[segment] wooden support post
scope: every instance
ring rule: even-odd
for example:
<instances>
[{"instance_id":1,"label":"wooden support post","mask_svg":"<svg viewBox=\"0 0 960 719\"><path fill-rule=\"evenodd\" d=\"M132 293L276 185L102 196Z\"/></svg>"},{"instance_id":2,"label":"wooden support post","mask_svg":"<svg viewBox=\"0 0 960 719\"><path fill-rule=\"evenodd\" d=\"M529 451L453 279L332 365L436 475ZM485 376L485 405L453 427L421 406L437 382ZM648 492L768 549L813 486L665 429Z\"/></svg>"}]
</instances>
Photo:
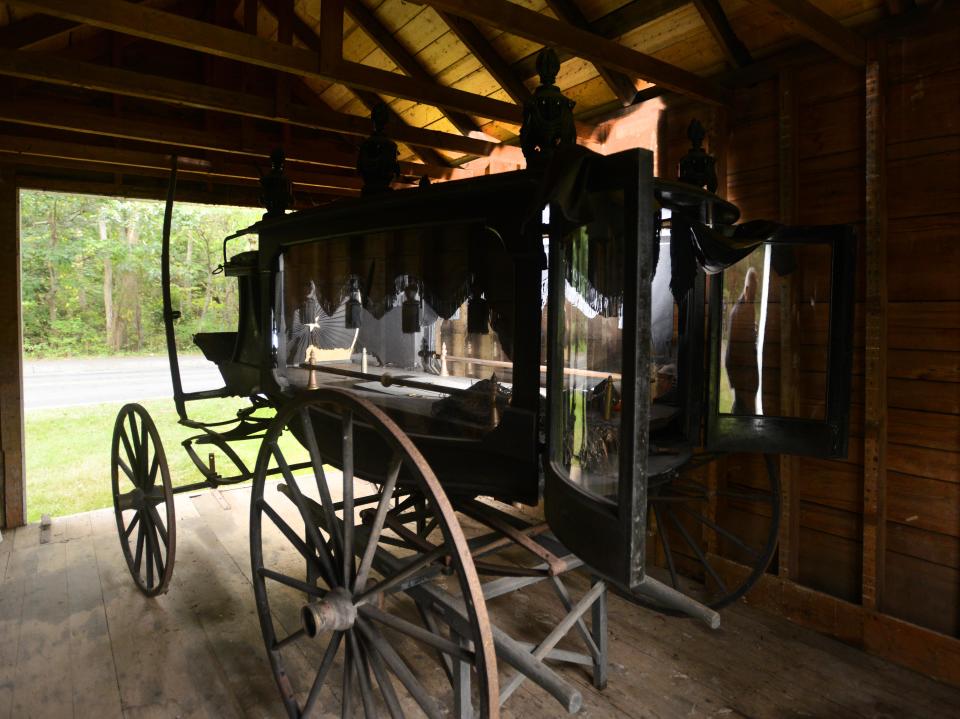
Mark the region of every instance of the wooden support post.
<instances>
[{"instance_id":1,"label":"wooden support post","mask_svg":"<svg viewBox=\"0 0 960 719\"><path fill-rule=\"evenodd\" d=\"M341 64L343 59L344 0L321 0L321 17L320 32L321 36L320 57L320 66L323 71L331 72Z\"/></svg>"},{"instance_id":2,"label":"wooden support post","mask_svg":"<svg viewBox=\"0 0 960 719\"><path fill-rule=\"evenodd\" d=\"M258 34L259 6L258 0L243 0L243 31L255 36ZM244 145L249 145L253 138L255 129L252 119L244 116L241 120L242 141ZM244 66L242 88L243 92L252 92L253 78L252 68Z\"/></svg>"},{"instance_id":3,"label":"wooden support post","mask_svg":"<svg viewBox=\"0 0 960 719\"><path fill-rule=\"evenodd\" d=\"M0 518L4 528L13 528L25 524L25 491L22 383L22 349L20 273L19 203L15 174L11 167L0 166L0 271L3 275L0 285L0 390L0 507L2 511Z\"/></svg>"},{"instance_id":4,"label":"wooden support post","mask_svg":"<svg viewBox=\"0 0 960 719\"><path fill-rule=\"evenodd\" d=\"M257 35L258 15L258 0L243 0L243 18L244 31L253 35Z\"/></svg>"},{"instance_id":5,"label":"wooden support post","mask_svg":"<svg viewBox=\"0 0 960 719\"><path fill-rule=\"evenodd\" d=\"M282 72L276 72L275 101L276 107L275 114L277 118L289 119L290 113L289 109L291 101L291 86L293 78L290 74ZM292 46L293 40L294 0L280 0L279 5L277 37L279 43Z\"/></svg>"},{"instance_id":6,"label":"wooden support post","mask_svg":"<svg viewBox=\"0 0 960 719\"><path fill-rule=\"evenodd\" d=\"M866 118L866 226L865 247L866 269L866 302L864 467L862 603L866 609L879 610L882 604L885 556L886 512L886 450L887 368L886 183L885 81L886 69L885 47L881 36L870 49L870 58L866 67L865 98Z\"/></svg>"},{"instance_id":7,"label":"wooden support post","mask_svg":"<svg viewBox=\"0 0 960 719\"><path fill-rule=\"evenodd\" d=\"M798 220L798 151L797 132L798 110L792 69L781 70L779 78L779 199L781 222L794 225ZM799 573L799 492L795 458L785 455L780 458L779 467L781 486L781 522L779 534L778 568L781 577L797 581ZM782 416L794 416L796 377L795 304L796 283L791 275L780 279L780 403Z\"/></svg>"},{"instance_id":8,"label":"wooden support post","mask_svg":"<svg viewBox=\"0 0 960 719\"><path fill-rule=\"evenodd\" d=\"M716 194L725 200L727 196L727 155L729 143L729 112L726 107L716 106L710 110L710 131L708 135L708 150L716 160L715 168L717 179L717 187ZM712 523L717 523L718 513L717 490L726 488L727 464L727 455L721 455L705 467L705 479L709 497L706 509L706 516ZM719 542L717 532L706 524L702 524L703 540L708 556L717 554L719 550ZM709 281L713 281L716 277L710 277Z\"/></svg>"}]
</instances>

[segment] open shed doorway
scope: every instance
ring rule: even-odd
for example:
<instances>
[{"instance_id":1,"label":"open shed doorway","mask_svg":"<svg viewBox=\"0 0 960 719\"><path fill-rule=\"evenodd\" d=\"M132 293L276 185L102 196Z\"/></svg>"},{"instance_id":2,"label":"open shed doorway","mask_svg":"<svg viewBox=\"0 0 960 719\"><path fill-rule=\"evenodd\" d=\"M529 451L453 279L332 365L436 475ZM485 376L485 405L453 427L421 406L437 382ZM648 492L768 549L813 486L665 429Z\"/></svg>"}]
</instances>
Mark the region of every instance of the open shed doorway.
<instances>
[{"instance_id":1,"label":"open shed doorway","mask_svg":"<svg viewBox=\"0 0 960 719\"><path fill-rule=\"evenodd\" d=\"M20 192L26 504L28 522L38 521L43 515L64 516L111 505L110 446L116 412L129 401L143 404L154 418L169 452L172 477L187 473L185 453L169 450L188 435L177 423L164 338L160 273L161 235L164 205L160 201L24 190ZM237 287L215 271L222 261L222 238L258 220L263 210L246 208L176 203L172 225L171 260L173 304L183 313L176 331L185 391L223 386L215 366L205 360L192 343L194 333L236 329ZM201 411L228 416L239 399L220 399ZM231 251L255 249L255 239L234 241Z\"/></svg>"}]
</instances>

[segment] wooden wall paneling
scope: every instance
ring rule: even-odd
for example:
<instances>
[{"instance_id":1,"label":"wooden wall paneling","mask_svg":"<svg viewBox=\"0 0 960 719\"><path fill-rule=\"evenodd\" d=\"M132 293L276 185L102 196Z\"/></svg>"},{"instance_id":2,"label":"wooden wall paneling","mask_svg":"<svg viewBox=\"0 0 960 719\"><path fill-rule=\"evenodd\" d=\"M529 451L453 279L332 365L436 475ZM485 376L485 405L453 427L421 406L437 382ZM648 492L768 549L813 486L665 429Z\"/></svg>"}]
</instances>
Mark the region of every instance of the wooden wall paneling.
<instances>
[{"instance_id":1,"label":"wooden wall paneling","mask_svg":"<svg viewBox=\"0 0 960 719\"><path fill-rule=\"evenodd\" d=\"M780 72L778 84L778 176L780 221L786 224L796 224L798 216L798 105L792 69L787 69ZM781 577L799 581L800 557L799 490L797 486L797 460L789 455L782 455L779 461L781 489L781 521L779 539L778 571ZM779 391L782 414L796 414L795 388L796 384L796 333L794 309L798 290L796 280L791 274L779 279L779 319L780 335L779 352L780 382Z\"/></svg>"},{"instance_id":2,"label":"wooden wall paneling","mask_svg":"<svg viewBox=\"0 0 960 719\"><path fill-rule=\"evenodd\" d=\"M888 442L926 448L957 452L960 447L960 422L955 414L947 414L935 412L907 410L890 407L888 411Z\"/></svg>"},{"instance_id":3,"label":"wooden wall paneling","mask_svg":"<svg viewBox=\"0 0 960 719\"><path fill-rule=\"evenodd\" d=\"M954 537L960 537L960 481L956 476L943 479L918 477L889 471L887 503L888 520Z\"/></svg>"},{"instance_id":4,"label":"wooden wall paneling","mask_svg":"<svg viewBox=\"0 0 960 719\"><path fill-rule=\"evenodd\" d=\"M859 537L853 540L801 526L798 533L799 570L796 581L806 587L852 602L858 602L861 594L862 557L861 542Z\"/></svg>"},{"instance_id":5,"label":"wooden wall paneling","mask_svg":"<svg viewBox=\"0 0 960 719\"><path fill-rule=\"evenodd\" d=\"M917 528L911 525L893 521L888 521L887 536L887 543L888 551L922 559L932 563L960 570L960 537L932 532Z\"/></svg>"},{"instance_id":6,"label":"wooden wall paneling","mask_svg":"<svg viewBox=\"0 0 960 719\"><path fill-rule=\"evenodd\" d=\"M957 639L884 614L867 610L863 607L799 585L772 575L764 575L748 597L746 602L786 617L790 620L860 647L876 655L953 685L960 685L960 643ZM717 559L716 564L725 576L734 577L741 576L744 569L733 563Z\"/></svg>"},{"instance_id":7,"label":"wooden wall paneling","mask_svg":"<svg viewBox=\"0 0 960 719\"><path fill-rule=\"evenodd\" d=\"M960 452L896 444L891 442L888 446L887 467L889 471L894 471L939 479L946 477L960 477Z\"/></svg>"},{"instance_id":8,"label":"wooden wall paneling","mask_svg":"<svg viewBox=\"0 0 960 719\"><path fill-rule=\"evenodd\" d=\"M955 206L941 206L936 214L905 218L891 218L888 224L888 263L895 269L888 277L889 288L888 293L891 305L902 302L930 302L942 300L960 301L960 285L955 276L942 270L947 267L960 267L960 243L956 239L960 234L960 213L952 212Z\"/></svg>"},{"instance_id":9,"label":"wooden wall paneling","mask_svg":"<svg viewBox=\"0 0 960 719\"><path fill-rule=\"evenodd\" d=\"M866 231L863 244L866 264L866 290L865 403L863 501L863 557L862 602L867 609L877 609L881 604L884 585L887 488L886 484L887 348L886 181L886 124L885 111L887 71L884 40L873 42L865 73L866 121L866 146L865 167L866 189Z\"/></svg>"},{"instance_id":10,"label":"wooden wall paneling","mask_svg":"<svg viewBox=\"0 0 960 719\"><path fill-rule=\"evenodd\" d=\"M24 525L26 517L24 458L22 365L22 343L20 282L19 200L15 173L11 165L0 165L0 272L4 273L0 286L0 305L3 309L0 321L0 424L0 515L4 529Z\"/></svg>"},{"instance_id":11,"label":"wooden wall paneling","mask_svg":"<svg viewBox=\"0 0 960 719\"><path fill-rule=\"evenodd\" d=\"M960 636L960 570L898 552L887 550L885 557L885 573L888 577L884 592L883 610L893 616L953 637Z\"/></svg>"}]
</instances>

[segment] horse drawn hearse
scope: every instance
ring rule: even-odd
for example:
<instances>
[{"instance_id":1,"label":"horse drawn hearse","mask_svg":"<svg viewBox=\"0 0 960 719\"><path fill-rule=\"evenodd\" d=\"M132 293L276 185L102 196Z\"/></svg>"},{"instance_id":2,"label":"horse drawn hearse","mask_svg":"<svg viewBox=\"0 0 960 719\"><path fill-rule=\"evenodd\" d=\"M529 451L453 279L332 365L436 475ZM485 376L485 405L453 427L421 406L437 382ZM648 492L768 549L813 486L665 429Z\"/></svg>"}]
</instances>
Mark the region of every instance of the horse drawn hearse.
<instances>
[{"instance_id":1,"label":"horse drawn hearse","mask_svg":"<svg viewBox=\"0 0 960 719\"><path fill-rule=\"evenodd\" d=\"M573 713L581 706L581 693L555 669L562 663L584 666L599 689L606 685L607 589L657 611L719 623L716 610L742 596L770 565L779 532L779 490L775 452L837 457L846 453L851 358L854 243L849 227L791 227L739 220L739 209L712 193L716 184L698 125L677 182L653 177L651 152L640 148L604 157L574 145L569 104L552 85L548 66L522 129L529 169L388 192L397 149L378 131L361 150L364 196L287 214L288 185L278 170L264 180L268 215L234 237L256 234L259 248L227 259L230 237L224 243L224 273L240 285L237 331L196 335L195 342L222 371L224 388L190 394L180 384L169 273L170 188L163 245L164 312L176 404L182 424L198 432L183 444L203 479L174 487L157 430L142 406L127 405L117 418L113 447L113 493L122 549L138 587L151 596L167 590L175 559L175 493L251 480L250 551L256 604L270 665L289 716L493 716L523 681L535 683ZM514 636L492 624L486 608L539 583L549 588L563 618L544 636ZM250 406L216 424L190 418L188 403L224 396L250 397ZM763 453L765 471L718 474L706 465L728 451ZM234 447L248 441L260 444L255 467L248 467ZM209 449L229 458L229 473L202 457Z\"/></svg>"}]
</instances>

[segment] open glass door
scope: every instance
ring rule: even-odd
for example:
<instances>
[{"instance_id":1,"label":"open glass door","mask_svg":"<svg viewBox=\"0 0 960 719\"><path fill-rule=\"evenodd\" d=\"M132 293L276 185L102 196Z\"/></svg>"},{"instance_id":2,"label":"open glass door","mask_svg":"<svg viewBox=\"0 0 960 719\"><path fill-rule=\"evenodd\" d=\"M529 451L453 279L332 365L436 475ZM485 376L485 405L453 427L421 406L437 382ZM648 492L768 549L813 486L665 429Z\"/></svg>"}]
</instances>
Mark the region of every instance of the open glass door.
<instances>
[{"instance_id":1,"label":"open glass door","mask_svg":"<svg viewBox=\"0 0 960 719\"><path fill-rule=\"evenodd\" d=\"M855 256L854 234L849 226L786 227L743 260L710 278L710 354L706 446L712 450L797 454L824 457L843 457L847 451L851 376Z\"/></svg>"},{"instance_id":2,"label":"open glass door","mask_svg":"<svg viewBox=\"0 0 960 719\"><path fill-rule=\"evenodd\" d=\"M544 513L555 535L595 571L623 587L631 588L643 581L648 436L651 332L651 267L655 241L651 153L646 150L632 150L607 157L590 156L581 168L582 190L573 202L552 205L549 238L548 338L547 377L548 401L544 496Z\"/></svg>"}]
</instances>

